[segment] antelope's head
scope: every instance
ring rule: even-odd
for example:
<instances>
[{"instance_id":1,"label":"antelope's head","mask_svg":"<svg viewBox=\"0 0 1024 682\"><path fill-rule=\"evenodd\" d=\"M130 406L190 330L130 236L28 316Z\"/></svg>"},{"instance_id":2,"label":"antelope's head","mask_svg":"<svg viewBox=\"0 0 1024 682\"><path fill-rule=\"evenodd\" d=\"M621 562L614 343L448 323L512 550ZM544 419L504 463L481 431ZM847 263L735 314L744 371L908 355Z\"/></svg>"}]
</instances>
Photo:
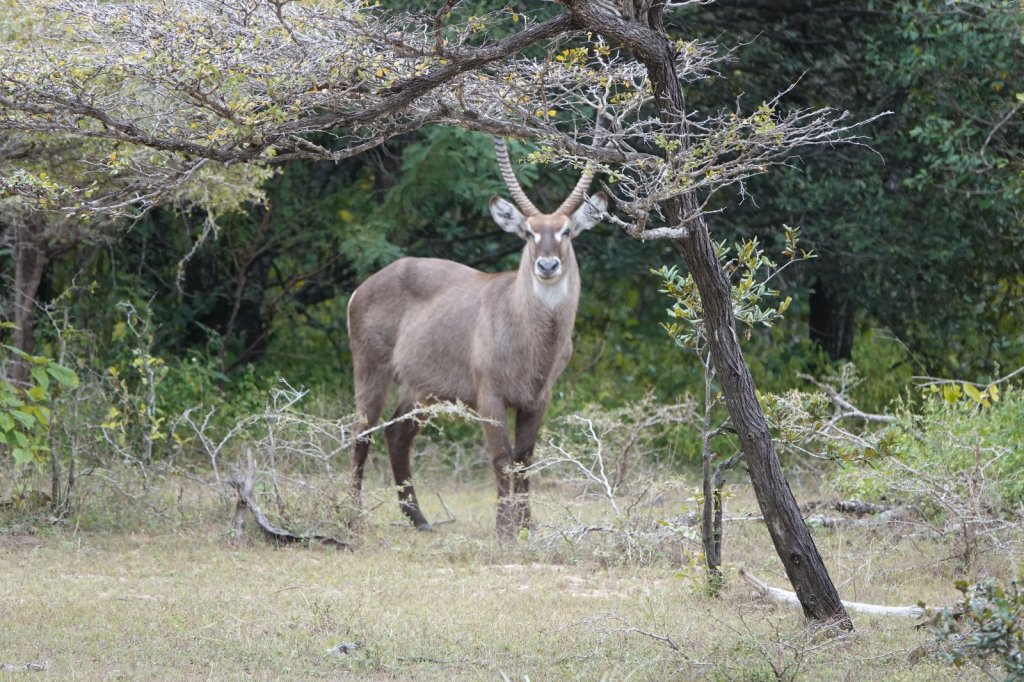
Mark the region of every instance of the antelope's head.
<instances>
[{"instance_id":1,"label":"antelope's head","mask_svg":"<svg viewBox=\"0 0 1024 682\"><path fill-rule=\"evenodd\" d=\"M504 140L495 137L495 145L501 172L511 195L520 208L503 198L491 197L490 204L491 215L502 230L519 235L526 243L522 259L531 265L535 284L552 285L561 282L569 263L574 263L571 241L574 237L595 225L608 207L608 199L602 191L588 198L585 193L594 175L592 167L588 166L570 194L556 211L550 214L542 214L526 196L512 170Z\"/></svg>"}]
</instances>

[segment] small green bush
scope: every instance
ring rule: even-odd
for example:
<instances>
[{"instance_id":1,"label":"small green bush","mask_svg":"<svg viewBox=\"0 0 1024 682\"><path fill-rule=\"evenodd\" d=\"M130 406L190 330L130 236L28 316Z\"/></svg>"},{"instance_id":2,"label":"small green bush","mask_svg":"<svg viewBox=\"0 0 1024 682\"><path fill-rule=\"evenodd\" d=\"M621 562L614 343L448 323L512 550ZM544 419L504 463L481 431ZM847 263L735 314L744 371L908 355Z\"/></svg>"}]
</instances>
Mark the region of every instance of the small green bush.
<instances>
[{"instance_id":1,"label":"small green bush","mask_svg":"<svg viewBox=\"0 0 1024 682\"><path fill-rule=\"evenodd\" d=\"M7 446L16 464L40 463L49 451L48 441L51 422L51 404L61 389L72 389L78 386L78 377L72 370L43 355L32 355L5 344L0 344L0 364L14 358L28 365L28 382L26 386L19 386L0 375L0 446Z\"/></svg>"},{"instance_id":2,"label":"small green bush","mask_svg":"<svg viewBox=\"0 0 1024 682\"><path fill-rule=\"evenodd\" d=\"M1024 505L1024 390L1010 388L1001 394L996 388L982 391L970 384L944 384L927 393L917 413L898 408L897 419L880 437L880 456L870 460L864 465L849 466L837 473L836 484L842 494L863 499L878 499L890 495L899 496L903 502L927 506L926 481L941 481L953 491L970 497L972 487L986 485L994 489L998 505L1006 510ZM915 488L922 491L921 499L912 499Z\"/></svg>"},{"instance_id":3,"label":"small green bush","mask_svg":"<svg viewBox=\"0 0 1024 682\"><path fill-rule=\"evenodd\" d=\"M1004 669L1006 681L1024 679L1024 592L1015 580L1006 587L995 581L988 581L971 586L961 580L956 587L964 596L957 616L948 609L942 610L932 629L944 650L944 656L958 667L972 661L984 666L993 659Z\"/></svg>"}]
</instances>

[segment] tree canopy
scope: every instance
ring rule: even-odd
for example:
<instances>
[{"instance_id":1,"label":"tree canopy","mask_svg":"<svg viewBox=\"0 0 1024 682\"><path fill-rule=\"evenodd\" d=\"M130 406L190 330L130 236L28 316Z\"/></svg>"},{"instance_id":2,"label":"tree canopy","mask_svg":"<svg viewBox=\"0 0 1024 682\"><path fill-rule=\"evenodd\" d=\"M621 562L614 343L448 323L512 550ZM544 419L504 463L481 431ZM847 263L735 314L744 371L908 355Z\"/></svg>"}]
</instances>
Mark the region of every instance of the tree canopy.
<instances>
[{"instance_id":1,"label":"tree canopy","mask_svg":"<svg viewBox=\"0 0 1024 682\"><path fill-rule=\"evenodd\" d=\"M105 171L133 171L135 204L144 203L213 161L275 163L301 158L341 161L429 123L537 139L543 143L536 159L579 164L589 158L603 163L616 185L619 209L632 218L633 231L642 236L649 215L666 198L693 191L711 192L761 173L799 147L832 143L849 135L842 113L826 108L783 108L780 96L721 108L687 110L678 133L653 120L647 105L656 99L644 68L592 28L601 26L613 36L620 18L604 21L606 7L585 4L544 20L506 8L478 16L452 17L449 5L437 13L395 13L365 2L279 3L131 3L41 2L29 4L33 40L6 45L0 56L0 130L23 133L39 131L120 142L154 151L142 159L108 158ZM689 82L708 78L723 58L713 43L678 40L668 62L674 77ZM79 209L105 210L102 198L81 196ZM604 120L600 136L582 143L598 112ZM541 44L547 52L535 58L523 50ZM683 145L680 134L700 141Z\"/></svg>"},{"instance_id":2,"label":"tree canopy","mask_svg":"<svg viewBox=\"0 0 1024 682\"><path fill-rule=\"evenodd\" d=\"M470 262L493 265L507 248L472 233L486 228L480 201L497 188L485 138L419 127L431 123L535 139L526 178L560 190L558 169L596 160L615 196L619 226L642 237L672 234L659 202L695 189L705 209L733 208L712 219L719 239L755 234L772 242L783 224L798 224L818 257L798 272L797 313L832 357L850 357L857 332L879 324L908 346L913 371L987 373L1019 361L1022 351L1019 315L1020 170L1021 12L1011 3L917 4L893 1L869 8L837 0L800 12L785 3L686 4L662 16L678 38L672 67L687 86L687 132L698 140L685 146L650 115L654 97L643 70L613 40L578 27L579 17L553 3L538 10L497 3L451 3L426 10L403 3L135 3L7 2L0 53L0 120L4 149L3 191L54 212L48 234L106 235L112 218L133 220L155 205L198 206L199 222L257 197L268 165L283 169L276 185L310 172L287 162L299 159L335 189L303 200L298 212L337 235L319 241L344 254L340 262L321 270L328 253L278 280L306 274L336 280L320 293L343 294L358 276L403 253L467 248ZM631 283L621 294L636 297L636 269L600 260L600 272ZM831 147L848 124L892 111L853 132L871 146ZM229 222L256 228L264 216L256 209ZM285 192L271 190L278 198L270 218L283 216ZM92 228L65 218L92 213ZM192 234L176 247L179 258L189 252ZM597 112L603 112L600 139L593 137ZM787 165L780 173L763 172L779 161ZM657 305L643 313L656 320Z\"/></svg>"}]
</instances>

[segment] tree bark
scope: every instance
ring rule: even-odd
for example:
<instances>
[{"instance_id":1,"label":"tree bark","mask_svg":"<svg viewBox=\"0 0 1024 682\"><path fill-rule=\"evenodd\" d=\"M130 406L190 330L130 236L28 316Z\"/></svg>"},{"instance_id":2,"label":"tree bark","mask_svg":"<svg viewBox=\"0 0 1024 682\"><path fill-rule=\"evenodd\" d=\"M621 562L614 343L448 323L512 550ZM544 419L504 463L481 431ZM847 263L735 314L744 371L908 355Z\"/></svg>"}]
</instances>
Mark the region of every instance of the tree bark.
<instances>
[{"instance_id":1,"label":"tree bark","mask_svg":"<svg viewBox=\"0 0 1024 682\"><path fill-rule=\"evenodd\" d=\"M730 283L717 257L703 218L698 214L690 222L690 235L676 243L700 292L709 347L732 424L738 433L755 493L774 545L806 615L817 620L836 621L844 628L852 629L852 625L807 527L779 463L764 414L757 399L753 380L743 357L735 329Z\"/></svg>"},{"instance_id":2,"label":"tree bark","mask_svg":"<svg viewBox=\"0 0 1024 682\"><path fill-rule=\"evenodd\" d=\"M807 618L834 622L846 630L853 626L812 538L779 463L763 411L756 396L753 380L743 357L735 327L730 282L717 256L696 196L691 193L667 200L664 206L670 225L688 228L686 236L675 241L698 288L703 307L708 346L733 425L738 434L756 496L775 547ZM606 7L586 0L562 0L581 26L619 42L629 49L647 68L662 123L687 146L686 104L675 68L674 48L661 23L664 0L623 2L623 16L608 12Z\"/></svg>"},{"instance_id":3,"label":"tree bark","mask_svg":"<svg viewBox=\"0 0 1024 682\"><path fill-rule=\"evenodd\" d=\"M15 264L14 303L13 307L15 328L12 334L12 346L26 353L32 354L34 347L33 335L36 311L36 298L47 260L47 250L45 240L45 224L41 218L32 213L18 218L14 226L14 256ZM30 366L18 357L12 365L10 379L17 385L24 385L28 382Z\"/></svg>"}]
</instances>

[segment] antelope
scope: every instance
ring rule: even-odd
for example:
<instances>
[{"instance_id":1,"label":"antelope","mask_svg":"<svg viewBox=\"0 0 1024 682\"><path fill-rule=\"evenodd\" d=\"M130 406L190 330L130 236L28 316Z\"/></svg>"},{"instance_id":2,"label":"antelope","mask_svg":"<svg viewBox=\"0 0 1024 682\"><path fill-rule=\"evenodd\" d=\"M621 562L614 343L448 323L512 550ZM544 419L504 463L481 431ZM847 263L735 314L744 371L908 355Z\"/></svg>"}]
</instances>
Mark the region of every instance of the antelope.
<instances>
[{"instance_id":1,"label":"antelope","mask_svg":"<svg viewBox=\"0 0 1024 682\"><path fill-rule=\"evenodd\" d=\"M498 227L525 240L518 270L491 275L452 261L433 258L402 258L369 277L350 297L347 316L354 373L356 405L364 431L379 421L392 384L398 385L398 404L384 434L401 510L418 530L432 530L420 509L411 479L410 450L420 424L408 414L418 402L461 401L482 416L485 439L497 480L497 531L505 539L530 524L528 481L522 469L529 464L554 383L566 367L572 352L571 338L580 292L580 276L571 241L597 223L609 204L604 192L585 197L594 172L589 166L565 201L552 214L541 213L526 196L512 169L504 140L494 139L501 174L517 206L497 196L490 199L490 212ZM357 505L370 441L359 436L353 446L351 486ZM514 444L509 440L508 411L515 410Z\"/></svg>"}]
</instances>

